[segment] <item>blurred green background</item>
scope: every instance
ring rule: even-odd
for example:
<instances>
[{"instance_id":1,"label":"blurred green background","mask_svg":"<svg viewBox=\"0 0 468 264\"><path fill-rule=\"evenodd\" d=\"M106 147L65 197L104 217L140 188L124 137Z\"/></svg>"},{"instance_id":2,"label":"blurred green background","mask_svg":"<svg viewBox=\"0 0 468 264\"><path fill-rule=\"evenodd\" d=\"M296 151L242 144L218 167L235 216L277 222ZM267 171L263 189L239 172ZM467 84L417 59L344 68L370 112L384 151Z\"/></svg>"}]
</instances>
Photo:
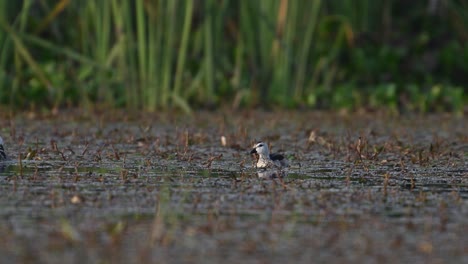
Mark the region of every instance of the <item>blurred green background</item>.
<instances>
[{"instance_id":1,"label":"blurred green background","mask_svg":"<svg viewBox=\"0 0 468 264\"><path fill-rule=\"evenodd\" d=\"M225 107L236 108L261 106L308 109L388 109L392 111L415 111L422 112L443 111L462 112L468 100L468 0L393 1L389 0L312 0L308 1L282 0L72 0L0 0L0 104L18 110L57 109L68 107L91 107L100 106L151 111L178 109L189 112L195 109Z\"/></svg>"}]
</instances>

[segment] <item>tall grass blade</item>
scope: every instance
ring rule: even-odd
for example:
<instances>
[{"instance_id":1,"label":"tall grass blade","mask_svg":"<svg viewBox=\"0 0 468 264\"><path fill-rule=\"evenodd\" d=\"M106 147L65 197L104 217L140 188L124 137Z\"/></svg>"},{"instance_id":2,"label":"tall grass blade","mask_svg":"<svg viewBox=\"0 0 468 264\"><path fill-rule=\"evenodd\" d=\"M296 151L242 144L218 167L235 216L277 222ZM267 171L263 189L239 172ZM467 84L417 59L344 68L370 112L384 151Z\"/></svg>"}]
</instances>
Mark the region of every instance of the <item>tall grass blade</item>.
<instances>
[{"instance_id":1,"label":"tall grass blade","mask_svg":"<svg viewBox=\"0 0 468 264\"><path fill-rule=\"evenodd\" d=\"M314 35L319 22L319 14L321 6L321 0L313 0L311 8L310 7L311 12L308 16L307 25L305 28L304 38L302 40L299 45L299 51L296 58L297 64L297 68L295 76L295 83L294 81L295 89L295 97L296 101L301 101L304 95L304 91L306 79L306 75L312 67L308 64L315 61L317 64L318 60L310 60L310 51L313 46Z\"/></svg>"},{"instance_id":2,"label":"tall grass blade","mask_svg":"<svg viewBox=\"0 0 468 264\"><path fill-rule=\"evenodd\" d=\"M172 64L175 58L174 53L174 47L176 24L177 23L176 16L176 9L178 1L174 0L172 1L168 1L166 8L166 19L165 19L167 27L165 32L163 46L164 44L164 49L162 67L162 87L161 91L162 101L162 107L167 109L171 90L172 83L173 77Z\"/></svg>"},{"instance_id":3,"label":"tall grass blade","mask_svg":"<svg viewBox=\"0 0 468 264\"><path fill-rule=\"evenodd\" d=\"M13 41L15 46L15 49L23 60L26 62L33 71L40 82L46 87L50 90L52 89L51 84L49 80L44 72L38 64L20 38L12 28L4 21L0 19L0 25L9 35Z\"/></svg>"},{"instance_id":4,"label":"tall grass blade","mask_svg":"<svg viewBox=\"0 0 468 264\"><path fill-rule=\"evenodd\" d=\"M37 35L44 31L49 25L58 15L62 13L64 9L68 7L70 0L61 0L57 3L56 3L53 9L39 24L36 29L33 35Z\"/></svg>"},{"instance_id":5,"label":"tall grass blade","mask_svg":"<svg viewBox=\"0 0 468 264\"><path fill-rule=\"evenodd\" d=\"M214 6L215 2L212 0L205 0L204 3L205 18L204 21L204 58L205 88L202 96L200 97L206 100L212 100L212 97L214 89L214 69L213 62L214 64L213 37L213 24L212 26L213 16L214 16L212 7Z\"/></svg>"},{"instance_id":6,"label":"tall grass blade","mask_svg":"<svg viewBox=\"0 0 468 264\"><path fill-rule=\"evenodd\" d=\"M193 6L193 1L186 1L183 27L182 34L182 38L180 44L177 61L177 68L176 68L173 93L179 96L181 95L181 90L183 75L185 69L186 61L187 50L189 43L190 28L192 24Z\"/></svg>"}]
</instances>

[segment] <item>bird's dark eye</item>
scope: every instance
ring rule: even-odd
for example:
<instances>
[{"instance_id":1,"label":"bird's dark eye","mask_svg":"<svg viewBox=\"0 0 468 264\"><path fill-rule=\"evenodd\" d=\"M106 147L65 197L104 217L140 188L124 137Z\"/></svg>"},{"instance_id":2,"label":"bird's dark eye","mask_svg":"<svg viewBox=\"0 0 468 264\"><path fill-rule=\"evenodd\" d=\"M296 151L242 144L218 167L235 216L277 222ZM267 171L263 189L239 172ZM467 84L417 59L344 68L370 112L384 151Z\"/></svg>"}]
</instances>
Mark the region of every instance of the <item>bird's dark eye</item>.
<instances>
[{"instance_id":1,"label":"bird's dark eye","mask_svg":"<svg viewBox=\"0 0 468 264\"><path fill-rule=\"evenodd\" d=\"M263 147L264 145L263 144L259 144L258 147Z\"/></svg>"}]
</instances>

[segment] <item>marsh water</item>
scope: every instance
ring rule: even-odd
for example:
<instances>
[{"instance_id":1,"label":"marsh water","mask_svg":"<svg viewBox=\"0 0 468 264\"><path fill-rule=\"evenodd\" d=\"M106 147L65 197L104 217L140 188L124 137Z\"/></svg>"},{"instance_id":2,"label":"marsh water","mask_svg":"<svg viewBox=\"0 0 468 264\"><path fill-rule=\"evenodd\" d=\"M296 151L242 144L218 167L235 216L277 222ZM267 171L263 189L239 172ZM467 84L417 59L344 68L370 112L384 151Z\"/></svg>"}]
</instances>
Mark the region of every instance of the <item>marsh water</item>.
<instances>
[{"instance_id":1,"label":"marsh water","mask_svg":"<svg viewBox=\"0 0 468 264\"><path fill-rule=\"evenodd\" d=\"M62 114L47 117L23 116L0 119L0 134L4 139L9 160L0 164L0 248L1 262L94 263L220 263L319 263L323 262L386 263L410 262L415 263L468 263L468 118L442 114L430 115L391 116L382 114L342 114L318 112L253 112L236 113L199 112L191 116L160 114L129 115L121 113L95 114ZM284 178L260 179L255 168L255 157L248 153L258 139L267 142L273 152L282 152L292 163Z\"/></svg>"}]
</instances>

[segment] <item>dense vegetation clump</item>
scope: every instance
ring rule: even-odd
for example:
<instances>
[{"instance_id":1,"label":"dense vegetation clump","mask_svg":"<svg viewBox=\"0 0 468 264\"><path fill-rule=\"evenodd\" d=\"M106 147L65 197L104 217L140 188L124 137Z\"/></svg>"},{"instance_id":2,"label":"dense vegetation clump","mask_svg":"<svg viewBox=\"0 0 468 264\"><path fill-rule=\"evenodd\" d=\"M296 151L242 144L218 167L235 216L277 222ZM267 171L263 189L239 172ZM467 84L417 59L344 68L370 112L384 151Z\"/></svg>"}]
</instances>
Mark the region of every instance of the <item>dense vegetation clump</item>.
<instances>
[{"instance_id":1,"label":"dense vegetation clump","mask_svg":"<svg viewBox=\"0 0 468 264\"><path fill-rule=\"evenodd\" d=\"M12 1L0 0L0 103L21 108L79 106L88 107L96 103L108 106L151 111L176 107L188 111L195 107L217 107L228 104L234 107L257 105L330 109L387 108L393 111L409 110L420 111L462 111L467 99L468 63L468 3L464 0L403 2L362 0L356 1L294 1L282 0L260 1L205 0L201 1L138 1L120 0L98 1L89 0L77 1Z\"/></svg>"}]
</instances>

